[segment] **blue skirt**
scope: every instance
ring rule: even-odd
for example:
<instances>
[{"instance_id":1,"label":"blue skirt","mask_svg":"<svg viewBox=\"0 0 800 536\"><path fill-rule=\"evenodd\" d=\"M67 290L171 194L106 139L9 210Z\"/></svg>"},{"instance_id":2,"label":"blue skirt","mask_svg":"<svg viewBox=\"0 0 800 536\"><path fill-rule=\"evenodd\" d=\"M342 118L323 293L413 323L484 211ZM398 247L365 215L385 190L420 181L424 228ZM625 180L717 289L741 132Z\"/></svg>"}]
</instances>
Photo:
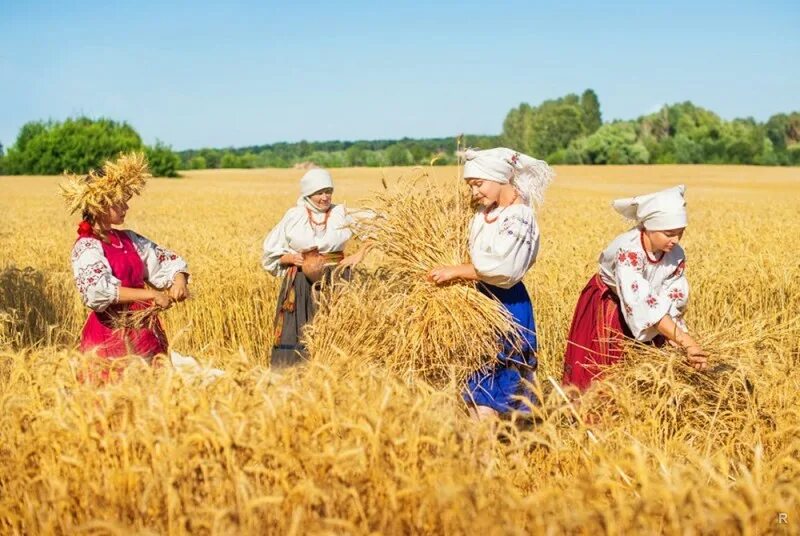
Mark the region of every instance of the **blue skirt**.
<instances>
[{"instance_id":1,"label":"blue skirt","mask_svg":"<svg viewBox=\"0 0 800 536\"><path fill-rule=\"evenodd\" d=\"M463 397L466 402L476 405L489 407L501 413L513 411L530 412L530 408L523 400L527 400L531 403L536 403L536 398L525 382L532 382L537 365L536 355L537 345L535 322L531 300L523 283L519 282L513 287L506 289L482 283L478 286L481 292L500 301L521 328L522 344L521 351L515 351L508 342L504 342L503 347L494 362L476 371L468 378Z\"/></svg>"}]
</instances>

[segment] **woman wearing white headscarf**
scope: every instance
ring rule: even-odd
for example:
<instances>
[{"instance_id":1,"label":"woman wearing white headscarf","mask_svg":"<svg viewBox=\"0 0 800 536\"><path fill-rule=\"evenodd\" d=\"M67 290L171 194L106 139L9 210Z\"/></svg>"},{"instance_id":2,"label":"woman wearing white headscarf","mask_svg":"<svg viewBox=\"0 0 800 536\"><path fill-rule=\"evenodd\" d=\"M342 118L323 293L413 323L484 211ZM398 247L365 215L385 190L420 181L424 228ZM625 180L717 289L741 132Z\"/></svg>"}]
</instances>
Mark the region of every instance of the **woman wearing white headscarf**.
<instances>
[{"instance_id":1,"label":"woman wearing white headscarf","mask_svg":"<svg viewBox=\"0 0 800 536\"><path fill-rule=\"evenodd\" d=\"M585 390L601 373L603 367L617 363L622 357L622 342L625 337L641 342L662 345L667 340L685 349L691 365L699 369L705 368L707 354L689 334L683 318L690 289L685 274L685 254L679 243L687 224L686 204L684 198L685 187L680 185L657 193L616 200L612 205L617 212L636 223L635 227L617 237L600 255L598 273L592 277L582 292L575 311L568 339L564 367L564 383Z\"/></svg>"},{"instance_id":2,"label":"woman wearing white headscarf","mask_svg":"<svg viewBox=\"0 0 800 536\"><path fill-rule=\"evenodd\" d=\"M301 339L303 327L312 320L315 310L315 306L312 293L313 285L323 277L327 277L335 266L353 266L364 258L365 248L345 258L343 253L347 242L352 236L350 226L353 222L344 205L332 204L333 182L330 173L323 169L311 169L300 180L301 194L295 206L289 209L282 219L266 238L263 245L262 267L271 274L284 279L279 295L274 326L275 330L271 364L276 367L296 364L306 357L306 351Z\"/></svg>"},{"instance_id":3,"label":"woman wearing white headscarf","mask_svg":"<svg viewBox=\"0 0 800 536\"><path fill-rule=\"evenodd\" d=\"M519 328L522 341L521 348L515 348L506 340L495 362L470 375L463 397L479 417L514 411L529 412L536 398L529 389L537 366L536 356L537 340L532 304L522 279L535 262L539 247L539 232L533 208L542 202L544 192L555 174L547 163L507 148L496 148L482 151L471 150L465 151L464 178L470 187L477 209L470 226L469 243L471 264L439 267L430 272L430 278L439 285L455 279L479 281L479 289L487 295L499 300L508 311Z\"/></svg>"}]
</instances>

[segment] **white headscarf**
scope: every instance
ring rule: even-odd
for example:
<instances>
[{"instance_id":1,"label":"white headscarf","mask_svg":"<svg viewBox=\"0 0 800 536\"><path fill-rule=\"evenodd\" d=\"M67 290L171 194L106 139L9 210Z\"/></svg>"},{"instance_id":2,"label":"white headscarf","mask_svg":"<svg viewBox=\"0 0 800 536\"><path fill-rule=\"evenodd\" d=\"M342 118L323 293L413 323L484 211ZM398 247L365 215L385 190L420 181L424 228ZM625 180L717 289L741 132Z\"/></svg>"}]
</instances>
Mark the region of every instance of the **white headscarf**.
<instances>
[{"instance_id":1,"label":"white headscarf","mask_svg":"<svg viewBox=\"0 0 800 536\"><path fill-rule=\"evenodd\" d=\"M482 179L500 183L513 185L527 204L542 204L545 190L553 179L555 174L551 167L544 161L536 159L508 148L500 147L486 150L467 149L462 154L465 159L464 168L464 179Z\"/></svg>"},{"instance_id":2,"label":"white headscarf","mask_svg":"<svg viewBox=\"0 0 800 536\"><path fill-rule=\"evenodd\" d=\"M306 172L300 180L300 185L301 195L297 201L297 206L304 206L316 213L321 213L325 212L316 206L308 197L321 190L329 188L333 189L333 183L331 175L327 170L319 168L315 168Z\"/></svg>"},{"instance_id":3,"label":"white headscarf","mask_svg":"<svg viewBox=\"0 0 800 536\"><path fill-rule=\"evenodd\" d=\"M628 219L635 220L638 224L651 231L659 231L685 228L688 222L686 208L686 203L684 197L685 185L679 185L659 192L628 198L614 200L612 206L616 211Z\"/></svg>"}]
</instances>

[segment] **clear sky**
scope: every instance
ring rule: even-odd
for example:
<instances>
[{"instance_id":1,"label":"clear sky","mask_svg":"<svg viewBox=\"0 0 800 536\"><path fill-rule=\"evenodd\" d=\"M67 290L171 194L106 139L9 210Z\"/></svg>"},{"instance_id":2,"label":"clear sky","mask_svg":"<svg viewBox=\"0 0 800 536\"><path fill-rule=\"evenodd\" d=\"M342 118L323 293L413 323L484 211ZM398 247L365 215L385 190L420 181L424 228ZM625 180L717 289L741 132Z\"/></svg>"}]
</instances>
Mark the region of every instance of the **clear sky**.
<instances>
[{"instance_id":1,"label":"clear sky","mask_svg":"<svg viewBox=\"0 0 800 536\"><path fill-rule=\"evenodd\" d=\"M729 118L751 116L763 121L773 113L800 110L800 1L577 1L345 2L242 2L72 1L52 2L0 0L0 143L11 146L21 125L32 119L61 119L82 114L129 121L149 144L158 138L178 149L252 145L281 141L451 136L460 132L499 134L506 111L522 102L535 103L592 87L599 95L604 119L631 118L656 110L661 104L689 100Z\"/></svg>"}]
</instances>

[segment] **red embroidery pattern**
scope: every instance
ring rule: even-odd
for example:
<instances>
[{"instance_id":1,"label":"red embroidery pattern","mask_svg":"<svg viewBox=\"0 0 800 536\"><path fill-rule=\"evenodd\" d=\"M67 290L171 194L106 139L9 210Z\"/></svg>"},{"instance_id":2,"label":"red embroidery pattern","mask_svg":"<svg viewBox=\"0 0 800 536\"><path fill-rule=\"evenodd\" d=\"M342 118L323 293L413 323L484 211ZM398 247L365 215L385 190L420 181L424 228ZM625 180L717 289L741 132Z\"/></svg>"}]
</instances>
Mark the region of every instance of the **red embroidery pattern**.
<instances>
[{"instance_id":1,"label":"red embroidery pattern","mask_svg":"<svg viewBox=\"0 0 800 536\"><path fill-rule=\"evenodd\" d=\"M617 259L619 264L626 265L636 268L641 266L643 261L640 255L634 251L619 250Z\"/></svg>"},{"instance_id":2,"label":"red embroidery pattern","mask_svg":"<svg viewBox=\"0 0 800 536\"><path fill-rule=\"evenodd\" d=\"M102 247L98 239L92 238L81 238L76 241L71 254L71 260L73 263L87 251L92 250L96 250L101 255L103 255Z\"/></svg>"},{"instance_id":3,"label":"red embroidery pattern","mask_svg":"<svg viewBox=\"0 0 800 536\"><path fill-rule=\"evenodd\" d=\"M645 301L650 308L654 308L658 306L658 301L656 297L652 295L648 295Z\"/></svg>"},{"instance_id":4,"label":"red embroidery pattern","mask_svg":"<svg viewBox=\"0 0 800 536\"><path fill-rule=\"evenodd\" d=\"M81 269L75 277L76 284L79 291L84 296L88 290L97 284L108 275L108 269L102 261L98 261Z\"/></svg>"},{"instance_id":5,"label":"red embroidery pattern","mask_svg":"<svg viewBox=\"0 0 800 536\"><path fill-rule=\"evenodd\" d=\"M674 301L678 301L684 299L685 295L683 291L677 288L672 288L674 289L671 289L668 295L671 300Z\"/></svg>"},{"instance_id":6,"label":"red embroidery pattern","mask_svg":"<svg viewBox=\"0 0 800 536\"><path fill-rule=\"evenodd\" d=\"M159 263L163 263L167 261L173 261L178 259L178 256L173 252L159 246L155 246L155 250Z\"/></svg>"}]
</instances>

